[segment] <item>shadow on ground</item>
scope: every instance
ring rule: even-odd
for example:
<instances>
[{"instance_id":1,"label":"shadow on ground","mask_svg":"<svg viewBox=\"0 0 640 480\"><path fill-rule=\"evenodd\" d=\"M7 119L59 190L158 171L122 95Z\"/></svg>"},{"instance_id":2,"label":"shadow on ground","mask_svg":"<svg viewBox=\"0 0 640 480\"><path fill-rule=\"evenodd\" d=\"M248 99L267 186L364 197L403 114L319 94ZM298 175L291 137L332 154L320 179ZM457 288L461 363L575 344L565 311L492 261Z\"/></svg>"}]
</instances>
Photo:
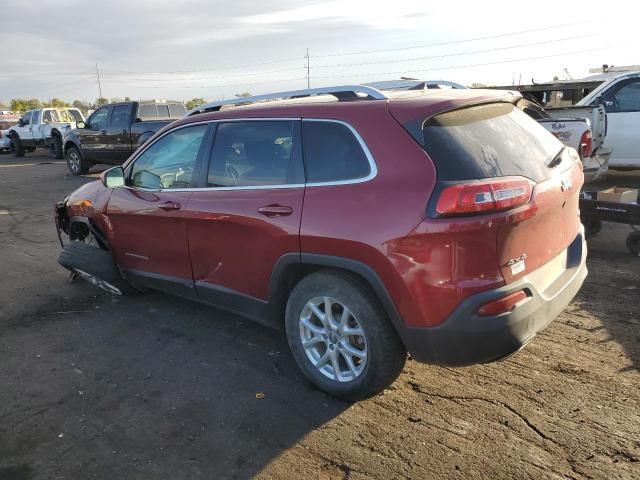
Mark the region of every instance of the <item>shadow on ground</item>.
<instances>
[{"instance_id":1,"label":"shadow on ground","mask_svg":"<svg viewBox=\"0 0 640 480\"><path fill-rule=\"evenodd\" d=\"M34 316L6 319L0 338L0 379L4 397L0 405L0 479L66 478L250 478L299 439L341 413L348 406L311 387L298 373L283 335L205 306L157 294L112 299L80 285L86 293L83 301L76 299Z\"/></svg>"}]
</instances>

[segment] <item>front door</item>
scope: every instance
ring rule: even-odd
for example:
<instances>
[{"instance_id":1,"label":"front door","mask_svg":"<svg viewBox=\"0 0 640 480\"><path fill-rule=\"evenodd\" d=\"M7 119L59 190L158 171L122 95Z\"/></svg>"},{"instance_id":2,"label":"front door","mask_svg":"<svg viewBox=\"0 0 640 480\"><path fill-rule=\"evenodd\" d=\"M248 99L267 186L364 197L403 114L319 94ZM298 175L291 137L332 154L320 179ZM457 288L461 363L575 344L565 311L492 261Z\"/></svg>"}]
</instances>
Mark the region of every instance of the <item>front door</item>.
<instances>
[{"instance_id":1,"label":"front door","mask_svg":"<svg viewBox=\"0 0 640 480\"><path fill-rule=\"evenodd\" d=\"M130 129L132 104L126 104L124 105L116 105L112 107L109 123L107 130L106 142L107 148L107 158L104 160L115 163L121 163L128 158L131 151Z\"/></svg>"},{"instance_id":2,"label":"front door","mask_svg":"<svg viewBox=\"0 0 640 480\"><path fill-rule=\"evenodd\" d=\"M106 148L105 142L106 138L106 130L108 122L109 107L105 106L95 111L89 118L86 123L85 128L78 130L78 135L81 141L83 154L86 159L92 161L98 161L103 159Z\"/></svg>"},{"instance_id":3,"label":"front door","mask_svg":"<svg viewBox=\"0 0 640 480\"><path fill-rule=\"evenodd\" d=\"M189 296L193 291L192 275L187 241L186 208L191 196L193 173L203 154L203 145L209 126L204 124L175 129L165 134L140 153L125 171L126 182L124 187L114 189L110 198L107 212L112 228L110 241L117 262L127 277L132 277L138 283L149 287Z\"/></svg>"},{"instance_id":4,"label":"front door","mask_svg":"<svg viewBox=\"0 0 640 480\"><path fill-rule=\"evenodd\" d=\"M16 125L13 129L18 133L21 142L24 146L29 147L34 146L34 142L32 130L32 115L34 111L28 111L22 118L22 126Z\"/></svg>"},{"instance_id":5,"label":"front door","mask_svg":"<svg viewBox=\"0 0 640 480\"><path fill-rule=\"evenodd\" d=\"M605 140L605 146L612 149L609 165L616 166L629 166L640 167L640 79L635 78L620 82L604 95L603 101L607 112L607 134Z\"/></svg>"},{"instance_id":6,"label":"front door","mask_svg":"<svg viewBox=\"0 0 640 480\"><path fill-rule=\"evenodd\" d=\"M259 305L268 299L269 283L274 266L281 255L299 252L299 232L304 193L304 175L299 140L299 121L283 120L245 120L218 124L204 188L195 190L189 202L188 238L191 260L196 289L201 298L237 310L243 310L249 305Z\"/></svg>"}]
</instances>

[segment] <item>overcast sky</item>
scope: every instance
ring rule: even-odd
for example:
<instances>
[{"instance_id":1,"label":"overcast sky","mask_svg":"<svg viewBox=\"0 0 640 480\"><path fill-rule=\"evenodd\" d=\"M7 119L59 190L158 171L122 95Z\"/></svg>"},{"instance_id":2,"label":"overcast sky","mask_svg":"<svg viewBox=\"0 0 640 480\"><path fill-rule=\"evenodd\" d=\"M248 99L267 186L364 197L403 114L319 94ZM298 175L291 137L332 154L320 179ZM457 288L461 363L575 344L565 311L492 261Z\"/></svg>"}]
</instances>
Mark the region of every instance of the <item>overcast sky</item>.
<instances>
[{"instance_id":1,"label":"overcast sky","mask_svg":"<svg viewBox=\"0 0 640 480\"><path fill-rule=\"evenodd\" d=\"M280 0L247 1L182 0L2 0L0 11L0 101L17 97L95 100L99 96L95 66L99 67L103 97L186 99L201 97L211 101L247 91L254 94L307 87L304 52L309 47L311 87L391 79L408 76L424 79L445 79L467 84L474 82L508 84L521 78L523 83L547 81L555 75L566 78L565 67L575 79L586 75L589 68L604 64L627 65L640 63L636 34L639 9L633 1L615 0L606 3L583 0L531 0L527 2L394 0L384 2L353 0L306 1Z\"/></svg>"}]
</instances>

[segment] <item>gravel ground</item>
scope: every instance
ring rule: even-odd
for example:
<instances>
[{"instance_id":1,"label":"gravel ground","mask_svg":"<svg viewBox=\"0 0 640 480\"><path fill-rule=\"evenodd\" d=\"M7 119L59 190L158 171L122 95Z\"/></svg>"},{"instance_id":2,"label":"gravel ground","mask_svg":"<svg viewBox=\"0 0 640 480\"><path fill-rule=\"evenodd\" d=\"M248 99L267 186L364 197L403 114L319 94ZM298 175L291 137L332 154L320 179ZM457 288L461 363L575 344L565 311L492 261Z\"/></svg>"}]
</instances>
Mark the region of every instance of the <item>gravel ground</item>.
<instances>
[{"instance_id":1,"label":"gravel ground","mask_svg":"<svg viewBox=\"0 0 640 480\"><path fill-rule=\"evenodd\" d=\"M220 311L161 294L115 299L82 283L69 284L56 259L59 248L52 219L52 203L92 177L68 177L65 165L45 156L29 155L21 160L2 154L0 164L0 480L53 479L331 478L346 479L381 478L540 479L551 478L640 479L640 259L632 257L623 246L628 227L609 224L589 242L589 276L580 294L564 313L522 351L502 362L460 369L439 368L410 361L397 382L381 395L357 404L344 403L319 392L302 379L289 355L283 335ZM609 183L640 185L640 173L610 175Z\"/></svg>"}]
</instances>

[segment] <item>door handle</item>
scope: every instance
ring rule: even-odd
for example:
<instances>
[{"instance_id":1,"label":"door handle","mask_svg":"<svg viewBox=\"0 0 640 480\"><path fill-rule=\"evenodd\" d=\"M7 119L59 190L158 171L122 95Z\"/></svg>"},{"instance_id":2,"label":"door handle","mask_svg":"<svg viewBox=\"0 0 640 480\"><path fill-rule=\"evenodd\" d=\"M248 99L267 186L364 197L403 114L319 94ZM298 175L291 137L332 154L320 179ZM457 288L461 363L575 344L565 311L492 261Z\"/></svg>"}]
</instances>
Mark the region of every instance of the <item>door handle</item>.
<instances>
[{"instance_id":1,"label":"door handle","mask_svg":"<svg viewBox=\"0 0 640 480\"><path fill-rule=\"evenodd\" d=\"M128 132L126 129L123 129L122 132L122 134L126 135Z\"/></svg>"},{"instance_id":2,"label":"door handle","mask_svg":"<svg viewBox=\"0 0 640 480\"><path fill-rule=\"evenodd\" d=\"M106 133L106 130L101 130L100 133L102 135L106 135L107 131Z\"/></svg>"},{"instance_id":3,"label":"door handle","mask_svg":"<svg viewBox=\"0 0 640 480\"><path fill-rule=\"evenodd\" d=\"M181 209L181 205L179 203L171 201L168 201L158 206L158 208L163 209L161 210L168 211L177 210Z\"/></svg>"},{"instance_id":4,"label":"door handle","mask_svg":"<svg viewBox=\"0 0 640 480\"><path fill-rule=\"evenodd\" d=\"M293 209L291 207L278 205L269 205L258 208L258 212L268 217L287 216L291 215L293 213Z\"/></svg>"}]
</instances>

